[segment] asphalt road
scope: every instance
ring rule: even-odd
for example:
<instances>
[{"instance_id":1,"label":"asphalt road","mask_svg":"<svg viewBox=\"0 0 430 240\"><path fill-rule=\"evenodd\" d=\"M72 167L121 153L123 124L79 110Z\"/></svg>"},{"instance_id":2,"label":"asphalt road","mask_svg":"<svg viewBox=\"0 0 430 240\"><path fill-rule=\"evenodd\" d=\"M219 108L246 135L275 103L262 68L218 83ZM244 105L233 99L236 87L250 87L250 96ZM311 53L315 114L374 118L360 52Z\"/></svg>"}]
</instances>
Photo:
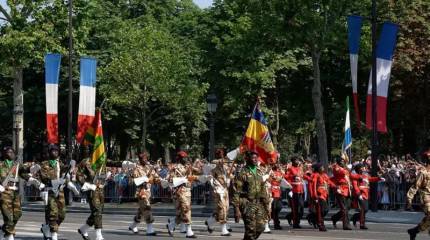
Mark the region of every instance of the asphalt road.
<instances>
[{"instance_id":1,"label":"asphalt road","mask_svg":"<svg viewBox=\"0 0 430 240\"><path fill-rule=\"evenodd\" d=\"M328 232L320 232L311 228L307 223L302 222L303 229L293 231L290 227L286 227L287 223L283 221L284 230L278 231L272 231L272 234L264 234L259 239L274 239L278 240L283 239L295 240L316 239L322 240L337 239L355 240L370 239L385 239L390 240L405 239L409 239L406 230L414 225L411 224L400 224L368 223L369 230L365 231L360 230L346 231L334 229L330 222L326 222ZM156 221L154 225L158 234L156 237L146 237L143 229L144 225L140 226L141 232L136 235L128 231L128 226L133 217L130 215L104 215L104 238L107 240L128 239L126 240L159 239L163 239L170 238L165 228L167 217L155 217ZM40 232L40 225L43 221L44 217L43 213L37 212L24 212L22 217L17 227L17 234L15 239L28 240L38 240L43 238ZM199 239L242 239L243 233L243 224L230 223L233 229L233 233L232 237L219 237L219 227L211 234L207 234L203 218L194 218L193 230ZM83 223L88 215L80 213L68 213L65 220L60 229L59 239L76 240L81 239L77 232L77 228ZM174 238L181 239L185 239L185 235L175 231ZM421 233L417 239L428 239L428 233ZM94 231L90 231L90 237L95 240Z\"/></svg>"}]
</instances>

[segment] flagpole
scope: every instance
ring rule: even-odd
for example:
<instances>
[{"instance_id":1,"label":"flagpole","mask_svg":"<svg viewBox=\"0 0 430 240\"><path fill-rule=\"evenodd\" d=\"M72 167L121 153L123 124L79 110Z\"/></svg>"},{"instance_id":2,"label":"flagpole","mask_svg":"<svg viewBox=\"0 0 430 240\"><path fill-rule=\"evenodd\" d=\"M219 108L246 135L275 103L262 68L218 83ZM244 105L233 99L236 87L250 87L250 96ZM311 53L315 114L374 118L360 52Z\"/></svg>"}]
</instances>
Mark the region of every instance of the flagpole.
<instances>
[{"instance_id":1,"label":"flagpole","mask_svg":"<svg viewBox=\"0 0 430 240\"><path fill-rule=\"evenodd\" d=\"M371 165L371 176L377 176L378 158L377 160L378 148L378 141L377 118L377 73L376 50L376 41L377 23L376 0L372 0L371 20L372 24L372 85L372 141L371 160L372 158ZM377 184L372 182L371 187L371 210L376 213L377 210Z\"/></svg>"},{"instance_id":2,"label":"flagpole","mask_svg":"<svg viewBox=\"0 0 430 240\"><path fill-rule=\"evenodd\" d=\"M72 13L73 1L69 0L68 5L68 14L69 22L68 26L69 44L69 57L68 80L68 107L67 130L67 159L69 162L72 158L72 129L73 105L72 100L73 102L73 88L72 81L73 47L72 24Z\"/></svg>"}]
</instances>

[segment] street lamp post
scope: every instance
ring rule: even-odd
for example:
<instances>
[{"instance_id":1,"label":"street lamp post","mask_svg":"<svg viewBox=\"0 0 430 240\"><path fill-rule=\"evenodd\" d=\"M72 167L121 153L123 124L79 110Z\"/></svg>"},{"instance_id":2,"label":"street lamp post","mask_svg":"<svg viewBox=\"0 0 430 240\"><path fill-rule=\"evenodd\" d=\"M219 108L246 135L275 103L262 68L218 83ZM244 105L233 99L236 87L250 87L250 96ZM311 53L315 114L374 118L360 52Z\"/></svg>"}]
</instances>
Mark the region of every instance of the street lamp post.
<instances>
[{"instance_id":1,"label":"street lamp post","mask_svg":"<svg viewBox=\"0 0 430 240\"><path fill-rule=\"evenodd\" d=\"M215 159L214 155L215 137L215 115L217 108L217 98L215 94L212 93L207 96L207 104L209 115L209 126L210 130L209 149L209 160L210 162Z\"/></svg>"}]
</instances>

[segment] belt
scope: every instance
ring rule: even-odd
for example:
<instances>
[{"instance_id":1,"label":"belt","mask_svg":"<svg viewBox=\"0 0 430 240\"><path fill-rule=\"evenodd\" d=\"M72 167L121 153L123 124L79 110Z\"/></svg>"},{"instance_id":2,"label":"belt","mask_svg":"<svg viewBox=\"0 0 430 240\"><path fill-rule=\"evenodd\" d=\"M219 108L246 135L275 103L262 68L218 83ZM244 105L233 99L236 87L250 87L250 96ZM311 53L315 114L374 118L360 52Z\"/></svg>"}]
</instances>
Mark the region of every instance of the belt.
<instances>
[{"instance_id":1,"label":"belt","mask_svg":"<svg viewBox=\"0 0 430 240\"><path fill-rule=\"evenodd\" d=\"M302 182L293 182L290 184L297 185L302 185L304 183Z\"/></svg>"}]
</instances>

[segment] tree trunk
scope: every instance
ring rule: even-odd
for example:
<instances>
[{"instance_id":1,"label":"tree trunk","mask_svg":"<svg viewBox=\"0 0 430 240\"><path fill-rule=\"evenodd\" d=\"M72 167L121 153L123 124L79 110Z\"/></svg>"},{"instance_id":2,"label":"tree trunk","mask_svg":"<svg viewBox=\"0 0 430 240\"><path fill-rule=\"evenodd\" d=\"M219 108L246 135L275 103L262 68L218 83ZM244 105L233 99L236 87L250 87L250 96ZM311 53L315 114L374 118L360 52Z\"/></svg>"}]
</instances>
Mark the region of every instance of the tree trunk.
<instances>
[{"instance_id":1,"label":"tree trunk","mask_svg":"<svg viewBox=\"0 0 430 240\"><path fill-rule=\"evenodd\" d=\"M163 144L164 152L164 160L166 164L170 163L171 162L170 151L168 144Z\"/></svg>"},{"instance_id":2,"label":"tree trunk","mask_svg":"<svg viewBox=\"0 0 430 240\"><path fill-rule=\"evenodd\" d=\"M23 69L20 67L16 67L13 72L14 76L13 89L13 103L14 107L13 112L13 147L16 152L17 160L19 163L23 163L24 134L24 110L23 87ZM19 193L23 200L23 201L27 200L24 197L24 183L20 178L19 185Z\"/></svg>"},{"instance_id":3,"label":"tree trunk","mask_svg":"<svg viewBox=\"0 0 430 240\"><path fill-rule=\"evenodd\" d=\"M147 120L148 122L147 115L147 107L148 109L147 102L147 98L146 93L147 95L147 88L145 84L143 91L142 108L142 127L141 144L141 148L142 152L146 152L146 146L147 128Z\"/></svg>"},{"instance_id":4,"label":"tree trunk","mask_svg":"<svg viewBox=\"0 0 430 240\"><path fill-rule=\"evenodd\" d=\"M315 113L315 117L317 132L318 146L319 158L319 162L326 166L327 166L328 162L327 145L327 140L325 126L323 105L321 99L322 96L321 91L320 70L319 67L320 54L317 50L313 49L312 52L313 74L313 80L312 97Z\"/></svg>"},{"instance_id":5,"label":"tree trunk","mask_svg":"<svg viewBox=\"0 0 430 240\"><path fill-rule=\"evenodd\" d=\"M280 125L279 102L279 86L278 81L276 81L276 85L274 97L274 104L275 122L275 127L276 128L272 129L272 137L274 146L279 152L278 145L278 138Z\"/></svg>"}]
</instances>

